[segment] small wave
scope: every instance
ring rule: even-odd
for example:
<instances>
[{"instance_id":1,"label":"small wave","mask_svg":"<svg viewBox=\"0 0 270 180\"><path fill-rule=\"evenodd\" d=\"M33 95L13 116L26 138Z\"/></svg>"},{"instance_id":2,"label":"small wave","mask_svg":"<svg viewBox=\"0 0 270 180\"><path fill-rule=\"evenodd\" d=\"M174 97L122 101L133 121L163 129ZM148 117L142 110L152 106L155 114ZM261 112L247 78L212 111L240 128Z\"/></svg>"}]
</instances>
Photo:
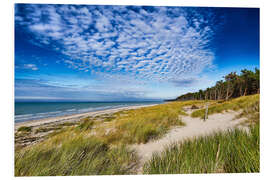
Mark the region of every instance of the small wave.
<instances>
[{"instance_id":1,"label":"small wave","mask_svg":"<svg viewBox=\"0 0 270 180\"><path fill-rule=\"evenodd\" d=\"M98 110L102 110L111 109L117 106L103 106L101 107L96 107L81 109L77 111L80 112L90 112Z\"/></svg>"},{"instance_id":2,"label":"small wave","mask_svg":"<svg viewBox=\"0 0 270 180\"><path fill-rule=\"evenodd\" d=\"M34 116L30 117L26 117L22 118L15 117L15 122L22 122L31 120L40 119L44 118L46 116Z\"/></svg>"},{"instance_id":3,"label":"small wave","mask_svg":"<svg viewBox=\"0 0 270 180\"><path fill-rule=\"evenodd\" d=\"M126 105L115 105L109 106L95 107L82 109L78 110L79 113L86 112L90 112L99 110L103 110L114 109L118 108L132 106L128 104L124 104Z\"/></svg>"},{"instance_id":4,"label":"small wave","mask_svg":"<svg viewBox=\"0 0 270 180\"><path fill-rule=\"evenodd\" d=\"M76 111L78 109L69 109L65 111L71 112L69 111Z\"/></svg>"},{"instance_id":5,"label":"small wave","mask_svg":"<svg viewBox=\"0 0 270 180\"><path fill-rule=\"evenodd\" d=\"M15 115L15 117L29 117L35 115L33 114L27 114L23 115Z\"/></svg>"},{"instance_id":6,"label":"small wave","mask_svg":"<svg viewBox=\"0 0 270 180\"><path fill-rule=\"evenodd\" d=\"M15 121L17 122L17 121L30 120L33 118L19 118L15 117Z\"/></svg>"},{"instance_id":7,"label":"small wave","mask_svg":"<svg viewBox=\"0 0 270 180\"><path fill-rule=\"evenodd\" d=\"M32 120L42 119L56 116L61 115L59 114L51 114L43 113L39 113L37 114L33 114L32 116L28 117L21 117L15 116L15 122L20 122Z\"/></svg>"},{"instance_id":8,"label":"small wave","mask_svg":"<svg viewBox=\"0 0 270 180\"><path fill-rule=\"evenodd\" d=\"M79 112L86 112L95 110L97 108L84 108L86 109L81 109L77 111Z\"/></svg>"},{"instance_id":9,"label":"small wave","mask_svg":"<svg viewBox=\"0 0 270 180\"><path fill-rule=\"evenodd\" d=\"M56 114L63 113L63 111L56 111L52 112L48 112L47 114Z\"/></svg>"},{"instance_id":10,"label":"small wave","mask_svg":"<svg viewBox=\"0 0 270 180\"><path fill-rule=\"evenodd\" d=\"M63 112L61 111L54 111L50 112L38 113L36 115L50 114L55 114Z\"/></svg>"}]
</instances>

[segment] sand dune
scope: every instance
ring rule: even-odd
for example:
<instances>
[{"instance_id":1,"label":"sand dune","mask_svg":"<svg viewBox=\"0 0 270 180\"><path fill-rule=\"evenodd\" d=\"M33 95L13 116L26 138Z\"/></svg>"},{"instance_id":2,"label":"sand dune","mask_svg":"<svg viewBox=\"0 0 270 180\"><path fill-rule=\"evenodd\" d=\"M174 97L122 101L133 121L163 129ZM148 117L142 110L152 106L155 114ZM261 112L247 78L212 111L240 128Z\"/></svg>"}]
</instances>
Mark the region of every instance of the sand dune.
<instances>
[{"instance_id":1,"label":"sand dune","mask_svg":"<svg viewBox=\"0 0 270 180\"><path fill-rule=\"evenodd\" d=\"M181 116L182 120L186 123L186 126L180 127L175 127L168 132L163 138L146 143L146 144L135 145L131 146L137 151L140 158L141 169L138 171L142 171L142 165L148 160L149 160L154 152L160 152L164 150L167 146L175 142L179 142L188 139L206 135L210 134L217 131L225 131L229 129L234 128L237 126L248 130L247 128L239 125L245 118L235 119L235 116L240 112L231 111L217 114L209 115L208 119L205 121L199 118L193 118L189 116L193 111L189 109L186 111L189 115L187 116Z\"/></svg>"}]
</instances>

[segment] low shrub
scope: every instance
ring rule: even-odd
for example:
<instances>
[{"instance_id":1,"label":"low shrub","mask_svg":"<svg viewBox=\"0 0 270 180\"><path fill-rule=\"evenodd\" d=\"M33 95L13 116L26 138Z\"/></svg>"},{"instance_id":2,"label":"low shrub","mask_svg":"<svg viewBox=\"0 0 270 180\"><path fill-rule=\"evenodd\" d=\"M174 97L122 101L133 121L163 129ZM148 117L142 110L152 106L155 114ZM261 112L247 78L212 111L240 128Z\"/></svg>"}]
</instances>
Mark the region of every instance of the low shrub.
<instances>
[{"instance_id":1,"label":"low shrub","mask_svg":"<svg viewBox=\"0 0 270 180\"><path fill-rule=\"evenodd\" d=\"M94 124L94 120L92 118L88 117L83 119L82 119L79 124L76 128L77 129L82 131L86 131L92 129L92 128Z\"/></svg>"},{"instance_id":2,"label":"low shrub","mask_svg":"<svg viewBox=\"0 0 270 180\"><path fill-rule=\"evenodd\" d=\"M32 131L32 127L28 126L23 126L19 127L17 131L22 132L31 132Z\"/></svg>"}]
</instances>

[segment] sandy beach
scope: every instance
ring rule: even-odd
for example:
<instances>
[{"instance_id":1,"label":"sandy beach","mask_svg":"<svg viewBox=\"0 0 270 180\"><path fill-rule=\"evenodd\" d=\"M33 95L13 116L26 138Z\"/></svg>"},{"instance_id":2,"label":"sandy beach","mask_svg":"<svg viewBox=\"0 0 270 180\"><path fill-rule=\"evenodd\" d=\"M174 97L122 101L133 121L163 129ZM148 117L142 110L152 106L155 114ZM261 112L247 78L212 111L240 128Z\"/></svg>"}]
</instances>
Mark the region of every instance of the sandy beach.
<instances>
[{"instance_id":1,"label":"sandy beach","mask_svg":"<svg viewBox=\"0 0 270 180\"><path fill-rule=\"evenodd\" d=\"M152 104L150 105L145 105L131 106L118 108L112 109L102 110L84 113L69 115L54 117L28 121L15 123L15 130L22 126L29 126L34 127L56 123L71 122L75 122L85 117L91 116L95 116L105 114L109 114L124 110L137 109L137 108L148 107L153 106L158 104Z\"/></svg>"},{"instance_id":2,"label":"sandy beach","mask_svg":"<svg viewBox=\"0 0 270 180\"><path fill-rule=\"evenodd\" d=\"M179 102L173 102L171 105L170 103L157 106L154 108L146 108L141 111L140 108L154 106L158 104L132 106L92 112L50 118L30 121L19 123L15 123L15 147L20 150L26 147L35 147L32 145L44 142L49 142L51 137L57 137L56 139L52 138L53 140L61 142L66 142L71 132L78 132L77 129L82 133L84 137L89 135L89 138L103 138L103 141L120 142L122 137L137 126L138 127L137 132L144 132L145 121L157 118L162 116L157 116L165 112L164 116L168 116L172 115L171 111L181 109L184 113L176 115L177 120L182 122L185 124L176 124L172 126L163 134L157 138L152 138L145 142L126 143L126 147L136 154L136 162L131 163L128 167L132 168L132 173L137 174L144 174L144 165L151 160L154 154L161 154L165 149L173 144L183 142L187 140L214 134L216 132L226 132L238 128L248 133L250 132L249 127L245 122L248 120L247 116L241 116L243 109L236 110L228 109L218 113L209 114L207 119L202 119L201 116L192 116L193 113L202 110L205 106L199 103L196 105L189 105L179 106ZM130 110L133 109L139 109L128 118L126 120L125 112L121 112L117 119L111 120L114 113L125 110ZM130 131L119 128L117 129L114 122L118 121L119 125L127 122L129 118L132 118L128 125L133 127L126 127L127 124L121 125ZM86 117L92 117L88 123L88 119L84 125L84 121L79 121ZM91 122L92 122L91 131L88 129L81 129L88 127L89 122ZM136 134L132 134L129 139L133 140L136 139ZM214 102L213 102L212 106L219 107L222 105ZM240 102L244 102L243 98L235 102L229 102L236 104ZM64 134L57 136L59 132ZM249 101L253 97L248 97ZM22 131L20 127L26 129ZM162 121L166 121L165 117ZM152 127L156 127L154 123ZM79 135L75 133L75 137ZM117 137L118 133L122 135L118 136Z\"/></svg>"}]
</instances>

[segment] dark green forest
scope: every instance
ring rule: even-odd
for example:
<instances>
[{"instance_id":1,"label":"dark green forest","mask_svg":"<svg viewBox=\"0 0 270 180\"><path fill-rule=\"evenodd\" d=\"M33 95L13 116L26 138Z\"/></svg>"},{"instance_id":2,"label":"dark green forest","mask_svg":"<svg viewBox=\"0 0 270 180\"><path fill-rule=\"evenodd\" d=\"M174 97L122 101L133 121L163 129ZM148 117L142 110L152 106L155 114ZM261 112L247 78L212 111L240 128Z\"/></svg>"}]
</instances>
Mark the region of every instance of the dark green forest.
<instances>
[{"instance_id":1,"label":"dark green forest","mask_svg":"<svg viewBox=\"0 0 270 180\"><path fill-rule=\"evenodd\" d=\"M245 69L241 70L240 74L235 73L237 72L232 72L223 77L224 79L216 82L215 86L208 88L204 90L200 90L197 92L191 93L187 93L176 98L175 100L185 101L186 100L227 100L231 98L233 98L260 93L260 70L256 68L255 67L255 71L253 71Z\"/></svg>"}]
</instances>

